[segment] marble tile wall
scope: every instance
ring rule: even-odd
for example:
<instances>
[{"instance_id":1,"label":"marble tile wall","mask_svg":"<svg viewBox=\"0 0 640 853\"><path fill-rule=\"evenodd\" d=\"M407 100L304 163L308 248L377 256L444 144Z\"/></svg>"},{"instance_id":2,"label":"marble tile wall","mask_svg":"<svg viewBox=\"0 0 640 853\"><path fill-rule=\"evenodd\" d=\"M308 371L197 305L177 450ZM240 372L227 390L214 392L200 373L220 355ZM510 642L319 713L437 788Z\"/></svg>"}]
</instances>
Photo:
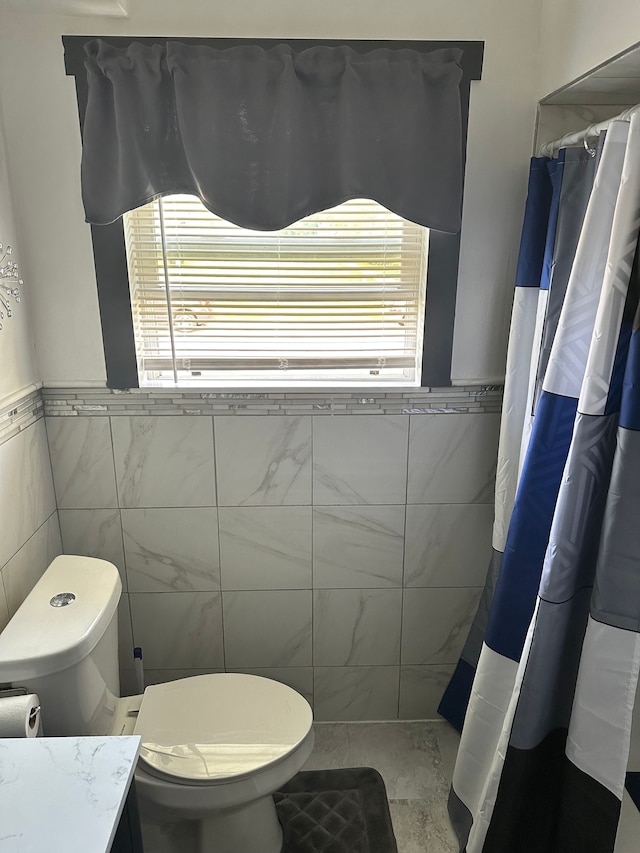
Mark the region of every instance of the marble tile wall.
<instances>
[{"instance_id":1,"label":"marble tile wall","mask_svg":"<svg viewBox=\"0 0 640 853\"><path fill-rule=\"evenodd\" d=\"M456 662L477 605L489 560L499 413L475 411L413 414L285 415L108 414L96 409L46 419L64 552L99 556L117 564L125 587L120 614L122 683L131 689L131 646L143 645L147 682L224 669L265 674L290 684L312 700L318 720L433 719L441 693Z\"/></svg>"},{"instance_id":2,"label":"marble tile wall","mask_svg":"<svg viewBox=\"0 0 640 853\"><path fill-rule=\"evenodd\" d=\"M41 404L35 406L33 395L11 407L17 419L7 418L5 425L9 427L0 434L0 558L0 630L2 630L40 577L53 558L62 552L62 548L48 446Z\"/></svg>"}]
</instances>

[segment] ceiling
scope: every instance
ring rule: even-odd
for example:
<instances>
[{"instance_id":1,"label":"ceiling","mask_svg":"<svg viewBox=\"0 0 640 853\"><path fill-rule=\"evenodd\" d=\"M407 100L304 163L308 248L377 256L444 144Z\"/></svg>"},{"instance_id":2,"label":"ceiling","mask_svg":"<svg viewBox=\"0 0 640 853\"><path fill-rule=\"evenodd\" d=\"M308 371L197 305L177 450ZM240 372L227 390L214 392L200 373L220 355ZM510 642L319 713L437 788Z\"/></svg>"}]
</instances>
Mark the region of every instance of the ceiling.
<instances>
[{"instance_id":1,"label":"ceiling","mask_svg":"<svg viewBox=\"0 0 640 853\"><path fill-rule=\"evenodd\" d=\"M553 93L541 101L542 104L568 105L572 104L589 105L604 105L609 104L632 105L640 103L640 42L638 44L604 64L591 71L572 83Z\"/></svg>"},{"instance_id":2,"label":"ceiling","mask_svg":"<svg viewBox=\"0 0 640 853\"><path fill-rule=\"evenodd\" d=\"M115 17L128 17L129 0L3 0L2 4L5 8L26 13L72 15L102 16Z\"/></svg>"}]
</instances>

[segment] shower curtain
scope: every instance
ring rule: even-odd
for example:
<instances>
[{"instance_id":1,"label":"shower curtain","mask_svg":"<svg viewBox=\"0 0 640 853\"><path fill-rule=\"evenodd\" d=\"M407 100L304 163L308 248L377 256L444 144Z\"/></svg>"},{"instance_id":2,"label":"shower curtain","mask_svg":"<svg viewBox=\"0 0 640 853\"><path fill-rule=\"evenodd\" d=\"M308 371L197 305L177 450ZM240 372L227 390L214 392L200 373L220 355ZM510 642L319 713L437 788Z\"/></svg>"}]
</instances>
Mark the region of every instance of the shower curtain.
<instances>
[{"instance_id":1,"label":"shower curtain","mask_svg":"<svg viewBox=\"0 0 640 853\"><path fill-rule=\"evenodd\" d=\"M640 114L630 122L613 122L598 150L572 149L561 152L556 162L537 157L532 164L512 323L497 478L494 553L483 600L459 664L441 704L440 713L463 731L448 806L463 852L472 853L609 853L613 851L627 764L633 707L640 661L640 279L636 249L640 222Z\"/></svg>"}]
</instances>

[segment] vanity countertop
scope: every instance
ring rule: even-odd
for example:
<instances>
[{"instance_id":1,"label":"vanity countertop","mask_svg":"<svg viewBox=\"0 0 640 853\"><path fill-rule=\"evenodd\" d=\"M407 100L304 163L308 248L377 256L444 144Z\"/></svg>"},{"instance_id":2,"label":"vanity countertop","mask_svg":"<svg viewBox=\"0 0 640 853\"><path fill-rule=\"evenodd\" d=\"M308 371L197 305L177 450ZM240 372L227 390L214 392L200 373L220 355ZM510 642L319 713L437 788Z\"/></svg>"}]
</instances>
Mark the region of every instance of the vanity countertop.
<instances>
[{"instance_id":1,"label":"vanity countertop","mask_svg":"<svg viewBox=\"0 0 640 853\"><path fill-rule=\"evenodd\" d=\"M106 737L23 738L0 739L0 853L105 853L110 850L135 769L140 743L139 736Z\"/></svg>"}]
</instances>

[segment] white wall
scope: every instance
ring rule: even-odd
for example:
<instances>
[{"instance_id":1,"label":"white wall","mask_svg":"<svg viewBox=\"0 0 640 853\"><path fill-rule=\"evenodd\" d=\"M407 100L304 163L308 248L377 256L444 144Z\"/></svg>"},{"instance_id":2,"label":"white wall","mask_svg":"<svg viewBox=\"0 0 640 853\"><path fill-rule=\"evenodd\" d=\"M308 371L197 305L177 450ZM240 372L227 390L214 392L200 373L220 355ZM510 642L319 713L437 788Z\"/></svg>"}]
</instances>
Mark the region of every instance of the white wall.
<instances>
[{"instance_id":1,"label":"white wall","mask_svg":"<svg viewBox=\"0 0 640 853\"><path fill-rule=\"evenodd\" d=\"M83 221L79 181L80 139L73 81L65 76L60 34L146 34L275 37L401 39L485 39L485 64L482 82L473 85L453 376L458 381L494 380L502 377L513 278L535 114L534 86L538 41L539 8L536 0L398 0L393 4L379 0L324 0L323 4L290 0L239 0L233 3L204 3L200 0L135 0L129 20L4 14L0 37L0 96L5 103L8 147L18 229L27 251L24 266L35 295L34 315L37 355L45 383L104 383L105 376L89 227Z\"/></svg>"},{"instance_id":2,"label":"white wall","mask_svg":"<svg viewBox=\"0 0 640 853\"><path fill-rule=\"evenodd\" d=\"M569 0L542 0L540 74L536 86L536 94L538 99L558 89L640 41L640 3L636 0Z\"/></svg>"},{"instance_id":3,"label":"white wall","mask_svg":"<svg viewBox=\"0 0 640 853\"><path fill-rule=\"evenodd\" d=\"M13 316L9 319L5 317L0 335L0 404L28 385L36 382L37 377L34 369L33 344L28 315L29 304L31 300L32 288L26 285L22 290L21 302L17 306L12 299ZM0 112L0 243L11 245L13 252L12 258L19 264L19 273L23 274L25 257L22 252L22 243L16 240L14 220L9 187L9 177L5 154L5 138L2 118Z\"/></svg>"},{"instance_id":4,"label":"white wall","mask_svg":"<svg viewBox=\"0 0 640 853\"><path fill-rule=\"evenodd\" d=\"M17 239L9 189L9 171L5 155L5 137L0 113L0 241L13 247L15 259L26 281L21 303L15 307L12 319L5 318L0 336L0 409L7 410L31 393L30 406L20 407L20 413L3 419L0 425L0 596L0 632L5 625L61 546L50 460L43 418L38 416L33 393L38 377L34 369L33 342L28 313L34 290L25 271L28 242Z\"/></svg>"}]
</instances>

